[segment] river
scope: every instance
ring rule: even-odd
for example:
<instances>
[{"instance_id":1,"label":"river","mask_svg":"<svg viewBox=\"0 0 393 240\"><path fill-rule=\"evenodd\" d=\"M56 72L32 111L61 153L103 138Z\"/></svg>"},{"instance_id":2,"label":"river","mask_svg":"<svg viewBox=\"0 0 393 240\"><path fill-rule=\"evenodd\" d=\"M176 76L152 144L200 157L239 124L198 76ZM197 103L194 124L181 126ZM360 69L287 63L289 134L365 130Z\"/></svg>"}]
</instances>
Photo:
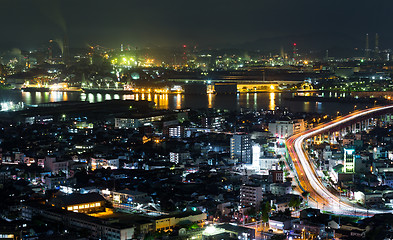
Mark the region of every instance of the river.
<instances>
[{"instance_id":1,"label":"river","mask_svg":"<svg viewBox=\"0 0 393 240\"><path fill-rule=\"evenodd\" d=\"M0 90L0 102L23 102L28 105L35 105L48 102L69 101L82 101L97 102L114 99L133 100L146 100L155 101L157 109L172 109L191 108L195 109L206 108L210 108L234 110L239 110L242 108L246 108L254 110L266 109L273 110L276 106L284 107L288 107L291 112L312 112L325 113L334 115L339 111L342 115L354 110L354 108L359 109L365 108L368 104L363 104L347 102L346 103L330 102L300 101L296 101L290 98L294 95L288 92L277 93L241 93L230 95L217 95L213 94L201 95L165 94L123 94L91 93L87 94L79 92L24 92L16 90Z\"/></svg>"}]
</instances>

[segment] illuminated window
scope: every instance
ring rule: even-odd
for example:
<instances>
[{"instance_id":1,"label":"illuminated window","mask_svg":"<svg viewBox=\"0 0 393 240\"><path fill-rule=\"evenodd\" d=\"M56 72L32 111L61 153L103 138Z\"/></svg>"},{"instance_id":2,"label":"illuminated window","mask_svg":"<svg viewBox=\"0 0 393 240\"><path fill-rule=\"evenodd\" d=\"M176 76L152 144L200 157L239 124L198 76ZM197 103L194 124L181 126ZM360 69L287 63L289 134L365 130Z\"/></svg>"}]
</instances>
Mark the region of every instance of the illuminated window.
<instances>
[{"instance_id":1,"label":"illuminated window","mask_svg":"<svg viewBox=\"0 0 393 240\"><path fill-rule=\"evenodd\" d=\"M96 207L100 207L101 204L99 202L95 204Z\"/></svg>"},{"instance_id":2,"label":"illuminated window","mask_svg":"<svg viewBox=\"0 0 393 240\"><path fill-rule=\"evenodd\" d=\"M71 207L67 207L67 210L72 211L74 209Z\"/></svg>"},{"instance_id":3,"label":"illuminated window","mask_svg":"<svg viewBox=\"0 0 393 240\"><path fill-rule=\"evenodd\" d=\"M80 205L79 208L80 209L84 209L84 205Z\"/></svg>"},{"instance_id":4,"label":"illuminated window","mask_svg":"<svg viewBox=\"0 0 393 240\"><path fill-rule=\"evenodd\" d=\"M74 211L76 209L78 209L78 206L73 206Z\"/></svg>"},{"instance_id":5,"label":"illuminated window","mask_svg":"<svg viewBox=\"0 0 393 240\"><path fill-rule=\"evenodd\" d=\"M89 208L89 204L87 204L86 203L85 208Z\"/></svg>"},{"instance_id":6,"label":"illuminated window","mask_svg":"<svg viewBox=\"0 0 393 240\"><path fill-rule=\"evenodd\" d=\"M95 204L90 204L90 207L95 207Z\"/></svg>"}]
</instances>

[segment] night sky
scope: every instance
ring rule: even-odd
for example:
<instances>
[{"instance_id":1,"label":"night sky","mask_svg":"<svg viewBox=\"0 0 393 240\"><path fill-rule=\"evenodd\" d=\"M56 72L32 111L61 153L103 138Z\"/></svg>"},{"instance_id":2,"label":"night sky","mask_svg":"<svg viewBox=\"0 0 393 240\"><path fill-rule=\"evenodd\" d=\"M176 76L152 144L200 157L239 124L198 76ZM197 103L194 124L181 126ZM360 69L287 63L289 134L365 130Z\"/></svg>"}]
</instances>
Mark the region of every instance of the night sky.
<instances>
[{"instance_id":1,"label":"night sky","mask_svg":"<svg viewBox=\"0 0 393 240\"><path fill-rule=\"evenodd\" d=\"M176 46L182 44L197 45L201 47L215 47L219 46L232 47L252 46L266 48L278 41L304 41L303 45L311 45L315 47L323 47L340 43L355 47L363 47L365 33L370 33L370 46L377 31L380 36L381 48L388 48L393 41L393 13L393 1L389 0L298 0L243 0L210 0L188 1L172 0L168 1L146 0L35 0L0 0L0 14L1 26L0 49L15 47L28 49L43 45L50 39L62 38L66 31L71 46L80 47L98 44L109 47L117 47L122 43L134 46Z\"/></svg>"}]
</instances>

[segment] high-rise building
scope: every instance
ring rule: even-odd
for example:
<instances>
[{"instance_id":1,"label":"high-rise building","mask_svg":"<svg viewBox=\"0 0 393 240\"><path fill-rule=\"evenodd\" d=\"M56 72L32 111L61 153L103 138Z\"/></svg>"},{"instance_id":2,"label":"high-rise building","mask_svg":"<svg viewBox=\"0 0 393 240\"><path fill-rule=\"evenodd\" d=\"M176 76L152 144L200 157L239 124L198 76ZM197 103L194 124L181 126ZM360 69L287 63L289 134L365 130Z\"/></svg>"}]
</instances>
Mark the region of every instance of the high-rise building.
<instances>
[{"instance_id":1,"label":"high-rise building","mask_svg":"<svg viewBox=\"0 0 393 240\"><path fill-rule=\"evenodd\" d=\"M251 140L249 135L245 134L236 134L231 138L230 143L230 155L232 159L238 158L237 159L242 163L251 163L252 159L251 152L252 147L251 146Z\"/></svg>"},{"instance_id":2,"label":"high-rise building","mask_svg":"<svg viewBox=\"0 0 393 240\"><path fill-rule=\"evenodd\" d=\"M344 152L344 172L347 173L354 173L355 171L355 150L353 149L346 149L345 147Z\"/></svg>"}]
</instances>

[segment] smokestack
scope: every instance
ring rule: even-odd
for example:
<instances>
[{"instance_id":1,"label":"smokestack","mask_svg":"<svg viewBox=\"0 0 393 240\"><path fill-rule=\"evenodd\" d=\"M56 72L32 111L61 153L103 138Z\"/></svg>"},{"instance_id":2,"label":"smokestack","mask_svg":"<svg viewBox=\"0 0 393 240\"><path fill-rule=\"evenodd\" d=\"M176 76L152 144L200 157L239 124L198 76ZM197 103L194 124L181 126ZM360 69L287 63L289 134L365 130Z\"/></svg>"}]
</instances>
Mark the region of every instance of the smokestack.
<instances>
[{"instance_id":1,"label":"smokestack","mask_svg":"<svg viewBox=\"0 0 393 240\"><path fill-rule=\"evenodd\" d=\"M367 32L366 36L366 40L365 53L365 58L368 59L369 59L369 49L370 51L369 46L369 36Z\"/></svg>"},{"instance_id":2,"label":"smokestack","mask_svg":"<svg viewBox=\"0 0 393 240\"><path fill-rule=\"evenodd\" d=\"M69 64L70 57L69 54L69 48L68 39L67 35L65 35L63 41L63 56L62 54L64 64L67 65Z\"/></svg>"},{"instance_id":3,"label":"smokestack","mask_svg":"<svg viewBox=\"0 0 393 240\"><path fill-rule=\"evenodd\" d=\"M375 40L375 58L378 59L379 59L379 37L378 33L376 33Z\"/></svg>"}]
</instances>

